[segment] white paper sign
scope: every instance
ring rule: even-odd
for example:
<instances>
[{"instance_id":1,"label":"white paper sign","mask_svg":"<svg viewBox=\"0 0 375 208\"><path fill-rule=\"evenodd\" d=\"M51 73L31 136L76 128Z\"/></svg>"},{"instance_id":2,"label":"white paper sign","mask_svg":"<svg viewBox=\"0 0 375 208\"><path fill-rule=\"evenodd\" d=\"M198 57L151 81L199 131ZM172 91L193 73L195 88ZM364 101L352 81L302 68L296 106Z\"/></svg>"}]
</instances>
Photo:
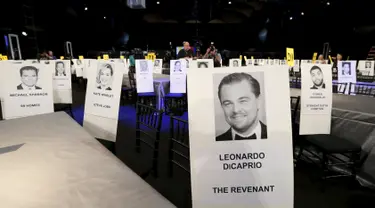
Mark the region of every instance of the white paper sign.
<instances>
[{"instance_id":1,"label":"white paper sign","mask_svg":"<svg viewBox=\"0 0 375 208\"><path fill-rule=\"evenodd\" d=\"M294 72L300 72L300 63L299 62L301 61L297 60L294 60L294 64L293 69Z\"/></svg>"},{"instance_id":2,"label":"white paper sign","mask_svg":"<svg viewBox=\"0 0 375 208\"><path fill-rule=\"evenodd\" d=\"M88 76L88 81L86 94L84 122L83 126L95 137L107 140L114 141L116 140L117 124L119 109L123 71L116 68L114 63L110 61L105 61L103 60L98 62L98 66L97 70L89 73Z\"/></svg>"},{"instance_id":3,"label":"white paper sign","mask_svg":"<svg viewBox=\"0 0 375 208\"><path fill-rule=\"evenodd\" d=\"M161 59L155 59L154 64L153 73L159 74L163 74L162 73L163 60Z\"/></svg>"},{"instance_id":4,"label":"white paper sign","mask_svg":"<svg viewBox=\"0 0 375 208\"><path fill-rule=\"evenodd\" d=\"M274 64L276 65L280 65L280 60L278 59L274 59Z\"/></svg>"},{"instance_id":5,"label":"white paper sign","mask_svg":"<svg viewBox=\"0 0 375 208\"><path fill-rule=\"evenodd\" d=\"M254 59L247 59L246 64L248 66L254 66Z\"/></svg>"},{"instance_id":6,"label":"white paper sign","mask_svg":"<svg viewBox=\"0 0 375 208\"><path fill-rule=\"evenodd\" d=\"M214 68L213 59L199 59L197 60L196 61L196 68Z\"/></svg>"},{"instance_id":7,"label":"white paper sign","mask_svg":"<svg viewBox=\"0 0 375 208\"><path fill-rule=\"evenodd\" d=\"M359 64L358 68L361 75L370 76L374 76L374 67L375 61L365 60L360 60L358 66Z\"/></svg>"},{"instance_id":8,"label":"white paper sign","mask_svg":"<svg viewBox=\"0 0 375 208\"><path fill-rule=\"evenodd\" d=\"M348 83L345 92L345 94L349 94L349 90L351 90L351 92L354 92L354 86L353 84L352 89L349 89L350 83L356 83L356 61L339 61L338 64L338 73L337 71L338 77L338 82L341 83Z\"/></svg>"},{"instance_id":9,"label":"white paper sign","mask_svg":"<svg viewBox=\"0 0 375 208\"><path fill-rule=\"evenodd\" d=\"M223 208L242 207L258 207L269 208L282 207L293 208L293 163L289 81L287 68L275 66L260 66L262 67L226 68L218 68L205 70L189 69L188 90L189 97L188 102L192 196L193 208L219 207Z\"/></svg>"},{"instance_id":10,"label":"white paper sign","mask_svg":"<svg viewBox=\"0 0 375 208\"><path fill-rule=\"evenodd\" d=\"M74 66L77 78L78 77L83 77L83 70L85 69L83 69L85 65L84 66L84 61L79 59L74 59L73 62L74 62Z\"/></svg>"},{"instance_id":11,"label":"white paper sign","mask_svg":"<svg viewBox=\"0 0 375 208\"><path fill-rule=\"evenodd\" d=\"M330 134L331 130L331 122L332 100L332 75L331 66L326 64L316 64L302 63L301 68L301 102L300 125L300 135L326 134Z\"/></svg>"},{"instance_id":12,"label":"white paper sign","mask_svg":"<svg viewBox=\"0 0 375 208\"><path fill-rule=\"evenodd\" d=\"M70 61L68 60L59 60L54 63L53 78L53 89L56 90L70 90L71 88L71 80Z\"/></svg>"},{"instance_id":13,"label":"white paper sign","mask_svg":"<svg viewBox=\"0 0 375 208\"><path fill-rule=\"evenodd\" d=\"M240 59L231 59L228 61L230 61L229 63L229 67L241 67L242 65L242 63Z\"/></svg>"},{"instance_id":14,"label":"white paper sign","mask_svg":"<svg viewBox=\"0 0 375 208\"><path fill-rule=\"evenodd\" d=\"M65 104L71 104L72 102L72 92L71 75L70 64L70 60L58 60L54 62L53 67L53 93L54 103Z\"/></svg>"},{"instance_id":15,"label":"white paper sign","mask_svg":"<svg viewBox=\"0 0 375 208\"><path fill-rule=\"evenodd\" d=\"M135 66L136 70L136 77L137 89L137 93L143 93L150 92L154 92L153 77L153 62L150 60L136 60Z\"/></svg>"},{"instance_id":16,"label":"white paper sign","mask_svg":"<svg viewBox=\"0 0 375 208\"><path fill-rule=\"evenodd\" d=\"M171 60L170 63L171 68L170 73L170 92L173 93L186 93L186 61L184 60Z\"/></svg>"},{"instance_id":17,"label":"white paper sign","mask_svg":"<svg viewBox=\"0 0 375 208\"><path fill-rule=\"evenodd\" d=\"M5 119L10 119L35 115L54 112L53 101L52 73L51 72L44 63L33 63L35 64L19 62L17 63L9 64L3 69L5 74L7 74L7 78L3 79L4 83L3 85L4 89L4 115Z\"/></svg>"}]
</instances>

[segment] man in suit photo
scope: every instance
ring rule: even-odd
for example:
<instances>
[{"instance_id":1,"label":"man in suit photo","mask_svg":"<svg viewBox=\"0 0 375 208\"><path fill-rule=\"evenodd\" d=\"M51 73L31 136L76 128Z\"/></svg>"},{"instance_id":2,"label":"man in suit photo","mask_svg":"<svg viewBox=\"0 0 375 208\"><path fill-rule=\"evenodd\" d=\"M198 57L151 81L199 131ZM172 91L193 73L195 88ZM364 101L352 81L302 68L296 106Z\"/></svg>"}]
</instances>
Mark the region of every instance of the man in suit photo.
<instances>
[{"instance_id":1,"label":"man in suit photo","mask_svg":"<svg viewBox=\"0 0 375 208\"><path fill-rule=\"evenodd\" d=\"M229 130L222 134L216 137L216 141L246 140L267 139L267 126L260 121L260 109L265 106L261 106L260 93L261 91L259 82L249 74L245 73L233 73L224 77L221 81L218 87L218 96L226 121L230 126Z\"/></svg>"},{"instance_id":2,"label":"man in suit photo","mask_svg":"<svg viewBox=\"0 0 375 208\"><path fill-rule=\"evenodd\" d=\"M22 83L17 86L17 90L39 90L43 88L36 86L36 84L38 80L38 70L36 67L32 66L25 66L20 69L20 73L21 81Z\"/></svg>"},{"instance_id":3,"label":"man in suit photo","mask_svg":"<svg viewBox=\"0 0 375 208\"><path fill-rule=\"evenodd\" d=\"M351 66L350 62L342 62L342 75L351 75Z\"/></svg>"},{"instance_id":4,"label":"man in suit photo","mask_svg":"<svg viewBox=\"0 0 375 208\"><path fill-rule=\"evenodd\" d=\"M325 86L323 73L320 67L317 66L313 66L310 70L311 80L312 78L313 86L309 89L325 89Z\"/></svg>"},{"instance_id":5,"label":"man in suit photo","mask_svg":"<svg viewBox=\"0 0 375 208\"><path fill-rule=\"evenodd\" d=\"M372 65L370 61L366 61L365 64L365 69L371 69L372 67Z\"/></svg>"}]
</instances>

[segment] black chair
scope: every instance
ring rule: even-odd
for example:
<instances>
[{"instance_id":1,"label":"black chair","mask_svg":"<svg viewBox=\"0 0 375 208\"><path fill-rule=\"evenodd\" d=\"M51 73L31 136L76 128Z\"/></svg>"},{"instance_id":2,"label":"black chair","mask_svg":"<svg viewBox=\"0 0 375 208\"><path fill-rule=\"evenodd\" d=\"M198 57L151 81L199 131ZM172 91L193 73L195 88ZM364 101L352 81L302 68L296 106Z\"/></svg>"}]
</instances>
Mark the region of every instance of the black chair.
<instances>
[{"instance_id":1,"label":"black chair","mask_svg":"<svg viewBox=\"0 0 375 208\"><path fill-rule=\"evenodd\" d=\"M158 176L157 167L158 169L159 150L160 134L161 126L162 122L163 112L156 109L151 106L145 105L137 102L136 107L136 150L139 154L141 151L141 141L148 146L153 150L152 163L152 167L145 172L141 174L141 177L144 178L148 177L151 172L156 178ZM146 137L141 137L142 134Z\"/></svg>"},{"instance_id":2,"label":"black chair","mask_svg":"<svg viewBox=\"0 0 375 208\"><path fill-rule=\"evenodd\" d=\"M349 88L350 89L352 89L349 92L350 95L363 95L370 96L374 97L375 95L375 85L373 84L366 84L354 83L350 83Z\"/></svg>"},{"instance_id":3,"label":"black chair","mask_svg":"<svg viewBox=\"0 0 375 208\"><path fill-rule=\"evenodd\" d=\"M301 77L299 76L295 76L294 78L293 76L291 83L290 81L291 88L295 88L300 89L301 87Z\"/></svg>"},{"instance_id":4,"label":"black chair","mask_svg":"<svg viewBox=\"0 0 375 208\"><path fill-rule=\"evenodd\" d=\"M298 144L299 132L299 125L297 122L297 118L300 102L300 96L292 96L290 97L291 107L291 112L292 130L293 150L293 156L294 154L296 145Z\"/></svg>"},{"instance_id":5,"label":"black chair","mask_svg":"<svg viewBox=\"0 0 375 208\"><path fill-rule=\"evenodd\" d=\"M367 82L371 83L375 81L375 76L369 76L368 74L366 75L361 74L363 75L358 75L357 77L357 81L362 82Z\"/></svg>"},{"instance_id":6,"label":"black chair","mask_svg":"<svg viewBox=\"0 0 375 208\"><path fill-rule=\"evenodd\" d=\"M164 110L166 114L176 116L182 116L184 112L187 112L187 97L185 93L168 93L163 97L164 103Z\"/></svg>"},{"instance_id":7,"label":"black chair","mask_svg":"<svg viewBox=\"0 0 375 208\"><path fill-rule=\"evenodd\" d=\"M304 151L309 152L311 156L312 156L318 159L322 170L321 173L321 178L323 181L323 189L325 186L325 180L330 178L345 177L351 177L355 183L357 170L361 161L360 159L361 153L361 146L355 144L345 139L341 138L331 135L310 135L304 137L303 141L300 146L300 151L298 155L298 161L300 161ZM350 169L350 173L333 173L329 168L334 166L344 166ZM307 159L313 161L310 157L304 157ZM314 150L311 150L310 147L313 147ZM331 172L333 174L328 174Z\"/></svg>"},{"instance_id":8,"label":"black chair","mask_svg":"<svg viewBox=\"0 0 375 208\"><path fill-rule=\"evenodd\" d=\"M170 118L170 125L169 148L169 177L172 177L173 173L173 165L175 165L183 170L188 173L190 173L190 169L189 138L188 125L188 121L172 116Z\"/></svg>"},{"instance_id":9,"label":"black chair","mask_svg":"<svg viewBox=\"0 0 375 208\"><path fill-rule=\"evenodd\" d=\"M130 70L128 73L129 78L129 82L132 94L133 102L134 103L136 102L152 106L156 106L156 95L154 92L144 93L137 93L136 81L135 77L135 73L132 73Z\"/></svg>"},{"instance_id":10,"label":"black chair","mask_svg":"<svg viewBox=\"0 0 375 208\"><path fill-rule=\"evenodd\" d=\"M345 93L348 83L336 83L334 84L333 85L333 93L344 94L345 94Z\"/></svg>"},{"instance_id":11,"label":"black chair","mask_svg":"<svg viewBox=\"0 0 375 208\"><path fill-rule=\"evenodd\" d=\"M179 168L185 172L187 176L186 179L187 184L186 188L182 188L184 192L184 204L186 207L190 207L191 199L191 194L190 171L190 157L189 138L188 125L188 121L172 116L170 118L170 125L169 148L168 147L169 154L169 161L168 159L169 165L169 177L172 178L174 171L173 172L175 166ZM184 183L178 183L182 185Z\"/></svg>"}]
</instances>

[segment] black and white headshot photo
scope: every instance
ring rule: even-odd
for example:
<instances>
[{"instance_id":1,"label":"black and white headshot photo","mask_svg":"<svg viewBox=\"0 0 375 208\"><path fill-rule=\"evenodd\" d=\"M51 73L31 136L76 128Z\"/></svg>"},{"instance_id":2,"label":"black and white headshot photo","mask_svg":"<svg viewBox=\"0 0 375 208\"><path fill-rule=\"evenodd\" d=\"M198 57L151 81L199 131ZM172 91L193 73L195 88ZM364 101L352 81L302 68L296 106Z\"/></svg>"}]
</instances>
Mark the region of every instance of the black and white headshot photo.
<instances>
[{"instance_id":1,"label":"black and white headshot photo","mask_svg":"<svg viewBox=\"0 0 375 208\"><path fill-rule=\"evenodd\" d=\"M208 68L208 62L198 62L198 68Z\"/></svg>"},{"instance_id":2,"label":"black and white headshot photo","mask_svg":"<svg viewBox=\"0 0 375 208\"><path fill-rule=\"evenodd\" d=\"M55 65L55 76L66 76L65 67L65 66L64 62L60 61L57 61Z\"/></svg>"},{"instance_id":3,"label":"black and white headshot photo","mask_svg":"<svg viewBox=\"0 0 375 208\"><path fill-rule=\"evenodd\" d=\"M351 63L349 62L342 62L342 70L341 68L342 72L342 75L351 75Z\"/></svg>"},{"instance_id":4,"label":"black and white headshot photo","mask_svg":"<svg viewBox=\"0 0 375 208\"><path fill-rule=\"evenodd\" d=\"M82 61L83 60L77 59L77 63L76 61L77 65L77 66L81 66L83 64Z\"/></svg>"},{"instance_id":5,"label":"black and white headshot photo","mask_svg":"<svg viewBox=\"0 0 375 208\"><path fill-rule=\"evenodd\" d=\"M99 68L96 79L97 81L97 89L107 90L110 91L112 90L113 74L113 69L111 64L102 64Z\"/></svg>"},{"instance_id":6,"label":"black and white headshot photo","mask_svg":"<svg viewBox=\"0 0 375 208\"><path fill-rule=\"evenodd\" d=\"M249 66L253 65L253 59L249 59L248 58L247 63L246 65Z\"/></svg>"},{"instance_id":7,"label":"black and white headshot photo","mask_svg":"<svg viewBox=\"0 0 375 208\"><path fill-rule=\"evenodd\" d=\"M238 67L239 65L238 60L234 60L233 63L233 67Z\"/></svg>"},{"instance_id":8,"label":"black and white headshot photo","mask_svg":"<svg viewBox=\"0 0 375 208\"><path fill-rule=\"evenodd\" d=\"M366 61L365 64L365 69L371 69L372 67L372 63L370 61Z\"/></svg>"},{"instance_id":9,"label":"black and white headshot photo","mask_svg":"<svg viewBox=\"0 0 375 208\"><path fill-rule=\"evenodd\" d=\"M155 68L160 67L160 60L157 60L157 58L154 62L154 66Z\"/></svg>"},{"instance_id":10,"label":"black and white headshot photo","mask_svg":"<svg viewBox=\"0 0 375 208\"><path fill-rule=\"evenodd\" d=\"M313 66L310 70L311 79L313 84L313 86L309 89L325 89L324 76L322 71L320 67L316 66Z\"/></svg>"},{"instance_id":11,"label":"black and white headshot photo","mask_svg":"<svg viewBox=\"0 0 375 208\"><path fill-rule=\"evenodd\" d=\"M17 90L38 90L42 89L42 88L36 85L38 81L38 74L39 70L36 67L32 66L25 66L20 69L20 73L21 85L20 83L17 87Z\"/></svg>"},{"instance_id":12,"label":"black and white headshot photo","mask_svg":"<svg viewBox=\"0 0 375 208\"><path fill-rule=\"evenodd\" d=\"M215 105L215 123L216 141L249 140L267 139L266 112L263 92L264 92L264 72L242 73L220 74L214 74L213 78L214 82L214 95L217 99Z\"/></svg>"},{"instance_id":13,"label":"black and white headshot photo","mask_svg":"<svg viewBox=\"0 0 375 208\"><path fill-rule=\"evenodd\" d=\"M181 65L181 61L175 61L174 65L173 72L182 72Z\"/></svg>"},{"instance_id":14,"label":"black and white headshot photo","mask_svg":"<svg viewBox=\"0 0 375 208\"><path fill-rule=\"evenodd\" d=\"M140 72L148 72L148 62L144 60L142 61L140 61Z\"/></svg>"}]
</instances>

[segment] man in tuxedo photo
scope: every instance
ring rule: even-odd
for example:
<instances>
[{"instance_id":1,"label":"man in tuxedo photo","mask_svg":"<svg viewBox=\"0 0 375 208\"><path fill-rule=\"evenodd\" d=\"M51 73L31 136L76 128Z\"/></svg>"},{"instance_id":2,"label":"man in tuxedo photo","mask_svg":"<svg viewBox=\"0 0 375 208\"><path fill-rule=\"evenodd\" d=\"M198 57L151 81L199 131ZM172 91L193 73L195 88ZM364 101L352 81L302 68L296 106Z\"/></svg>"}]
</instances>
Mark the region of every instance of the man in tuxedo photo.
<instances>
[{"instance_id":1,"label":"man in tuxedo photo","mask_svg":"<svg viewBox=\"0 0 375 208\"><path fill-rule=\"evenodd\" d=\"M325 89L325 86L323 73L320 67L316 66L313 66L310 70L311 79L313 83L313 86L309 89Z\"/></svg>"},{"instance_id":2,"label":"man in tuxedo photo","mask_svg":"<svg viewBox=\"0 0 375 208\"><path fill-rule=\"evenodd\" d=\"M38 80L38 70L36 67L32 66L25 66L21 68L20 71L21 85L20 83L17 87L17 90L39 90L43 88L36 86L36 84Z\"/></svg>"},{"instance_id":3,"label":"man in tuxedo photo","mask_svg":"<svg viewBox=\"0 0 375 208\"><path fill-rule=\"evenodd\" d=\"M342 75L351 75L351 66L350 62L342 62Z\"/></svg>"},{"instance_id":4,"label":"man in tuxedo photo","mask_svg":"<svg viewBox=\"0 0 375 208\"><path fill-rule=\"evenodd\" d=\"M179 61L175 61L173 72L182 72L181 67L181 62Z\"/></svg>"},{"instance_id":5,"label":"man in tuxedo photo","mask_svg":"<svg viewBox=\"0 0 375 208\"><path fill-rule=\"evenodd\" d=\"M147 61L140 61L140 72L148 72L148 65Z\"/></svg>"},{"instance_id":6,"label":"man in tuxedo photo","mask_svg":"<svg viewBox=\"0 0 375 208\"><path fill-rule=\"evenodd\" d=\"M230 128L224 133L216 137L216 141L248 140L267 139L267 127L264 123L260 121L260 109L264 107L261 103L260 95L261 91L259 82L252 75L245 73L233 73L225 76L221 81L218 87L218 96L222 110L223 110L226 122L229 124Z\"/></svg>"},{"instance_id":7,"label":"man in tuxedo photo","mask_svg":"<svg viewBox=\"0 0 375 208\"><path fill-rule=\"evenodd\" d=\"M198 68L208 68L208 62L198 62Z\"/></svg>"},{"instance_id":8,"label":"man in tuxedo photo","mask_svg":"<svg viewBox=\"0 0 375 208\"><path fill-rule=\"evenodd\" d=\"M365 69L371 69L372 67L372 65L370 61L366 61L365 64Z\"/></svg>"},{"instance_id":9,"label":"man in tuxedo photo","mask_svg":"<svg viewBox=\"0 0 375 208\"><path fill-rule=\"evenodd\" d=\"M157 58L154 62L154 67L157 68L160 66L160 60L157 60Z\"/></svg>"}]
</instances>

